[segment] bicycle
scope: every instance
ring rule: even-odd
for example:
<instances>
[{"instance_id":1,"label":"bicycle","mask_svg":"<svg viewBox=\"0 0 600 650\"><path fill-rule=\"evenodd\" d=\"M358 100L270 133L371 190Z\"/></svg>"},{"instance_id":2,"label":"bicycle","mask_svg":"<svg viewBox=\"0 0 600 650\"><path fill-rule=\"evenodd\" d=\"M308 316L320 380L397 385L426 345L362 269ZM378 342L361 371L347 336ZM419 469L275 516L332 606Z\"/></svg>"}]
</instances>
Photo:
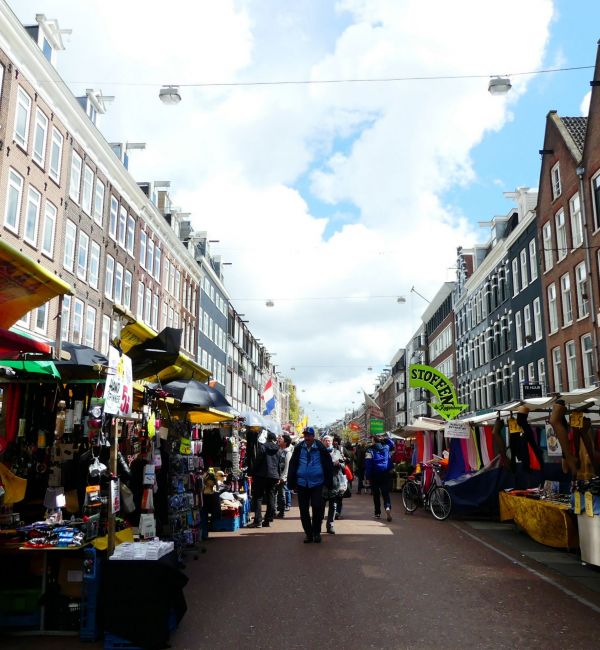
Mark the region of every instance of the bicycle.
<instances>
[{"instance_id":1,"label":"bicycle","mask_svg":"<svg viewBox=\"0 0 600 650\"><path fill-rule=\"evenodd\" d=\"M434 473L433 478L427 490L423 492L425 477L425 472L423 472L420 480L413 478L409 478L403 486L401 496L403 505L407 514L411 514L420 506L430 510L432 515L439 521L447 519L451 512L452 506L452 502L450 494L444 486L441 476L441 464L434 462L429 462L425 463L432 468Z\"/></svg>"}]
</instances>

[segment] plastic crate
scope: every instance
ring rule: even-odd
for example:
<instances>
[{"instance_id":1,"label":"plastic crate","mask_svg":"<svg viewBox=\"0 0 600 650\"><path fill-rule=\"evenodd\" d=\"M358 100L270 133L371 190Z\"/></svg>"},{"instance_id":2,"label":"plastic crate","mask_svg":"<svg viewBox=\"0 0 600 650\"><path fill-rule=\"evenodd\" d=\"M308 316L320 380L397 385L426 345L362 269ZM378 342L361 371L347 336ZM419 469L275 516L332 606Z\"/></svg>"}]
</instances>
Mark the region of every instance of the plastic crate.
<instances>
[{"instance_id":1,"label":"plastic crate","mask_svg":"<svg viewBox=\"0 0 600 650\"><path fill-rule=\"evenodd\" d=\"M237 517L226 519L220 519L212 521L212 530L218 532L232 532L240 528L240 516L235 516Z\"/></svg>"}]
</instances>

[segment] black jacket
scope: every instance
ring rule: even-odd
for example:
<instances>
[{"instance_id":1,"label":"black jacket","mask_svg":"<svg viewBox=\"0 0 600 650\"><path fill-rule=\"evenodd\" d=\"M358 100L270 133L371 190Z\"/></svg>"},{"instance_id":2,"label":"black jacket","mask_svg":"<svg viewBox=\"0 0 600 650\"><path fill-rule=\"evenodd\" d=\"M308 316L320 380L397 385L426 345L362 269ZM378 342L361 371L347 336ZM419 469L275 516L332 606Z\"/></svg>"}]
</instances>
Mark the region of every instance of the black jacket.
<instances>
[{"instance_id":1,"label":"black jacket","mask_svg":"<svg viewBox=\"0 0 600 650\"><path fill-rule=\"evenodd\" d=\"M324 485L330 490L333 486L333 464L331 456L324 445L320 441L316 440L313 444L317 446L320 454L324 477ZM295 447L289 465L287 483L289 488L293 490L297 488L297 477L300 458L300 451L303 443L298 443Z\"/></svg>"},{"instance_id":2,"label":"black jacket","mask_svg":"<svg viewBox=\"0 0 600 650\"><path fill-rule=\"evenodd\" d=\"M258 443L256 457L252 470L252 476L273 479L280 479L283 468L283 459L279 453L280 448L275 442L267 442L265 443Z\"/></svg>"}]
</instances>

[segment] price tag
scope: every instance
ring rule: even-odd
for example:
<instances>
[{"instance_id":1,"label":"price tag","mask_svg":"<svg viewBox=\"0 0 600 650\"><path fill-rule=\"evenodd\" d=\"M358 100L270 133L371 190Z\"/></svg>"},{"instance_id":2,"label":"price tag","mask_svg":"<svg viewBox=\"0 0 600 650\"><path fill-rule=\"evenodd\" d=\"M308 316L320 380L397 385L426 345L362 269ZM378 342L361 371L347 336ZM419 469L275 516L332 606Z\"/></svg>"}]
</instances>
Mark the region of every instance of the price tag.
<instances>
[{"instance_id":1,"label":"price tag","mask_svg":"<svg viewBox=\"0 0 600 650\"><path fill-rule=\"evenodd\" d=\"M573 411L570 415L570 426L573 428L583 428L583 412L579 411Z\"/></svg>"},{"instance_id":2,"label":"price tag","mask_svg":"<svg viewBox=\"0 0 600 650\"><path fill-rule=\"evenodd\" d=\"M575 492L574 493L574 513L577 515L581 514L581 493L577 491Z\"/></svg>"},{"instance_id":3,"label":"price tag","mask_svg":"<svg viewBox=\"0 0 600 650\"><path fill-rule=\"evenodd\" d=\"M588 492L585 493L585 511L587 516L593 517L594 515L593 501L593 497L592 493L588 491Z\"/></svg>"},{"instance_id":4,"label":"price tag","mask_svg":"<svg viewBox=\"0 0 600 650\"><path fill-rule=\"evenodd\" d=\"M518 424L516 419L512 417L508 417L508 423L509 433L522 433L522 429L520 425Z\"/></svg>"},{"instance_id":5,"label":"price tag","mask_svg":"<svg viewBox=\"0 0 600 650\"><path fill-rule=\"evenodd\" d=\"M191 455L191 440L188 438L181 438L180 445L180 454L185 455Z\"/></svg>"}]
</instances>

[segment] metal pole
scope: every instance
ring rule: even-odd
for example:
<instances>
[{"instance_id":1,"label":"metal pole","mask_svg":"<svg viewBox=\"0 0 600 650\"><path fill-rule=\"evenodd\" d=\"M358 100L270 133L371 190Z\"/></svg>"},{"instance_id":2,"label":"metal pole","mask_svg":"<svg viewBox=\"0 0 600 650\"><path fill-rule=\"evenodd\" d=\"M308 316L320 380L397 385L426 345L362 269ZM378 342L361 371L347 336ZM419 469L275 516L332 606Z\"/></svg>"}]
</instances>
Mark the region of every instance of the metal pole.
<instances>
[{"instance_id":1,"label":"metal pole","mask_svg":"<svg viewBox=\"0 0 600 650\"><path fill-rule=\"evenodd\" d=\"M111 477L109 486L108 507L108 534L107 551L109 558L113 553L115 548L116 536L116 514L114 511L114 505L112 496L113 488L113 480L117 475L118 441L119 418L114 418L114 427L113 431L114 441L111 446L110 459L110 469Z\"/></svg>"}]
</instances>

